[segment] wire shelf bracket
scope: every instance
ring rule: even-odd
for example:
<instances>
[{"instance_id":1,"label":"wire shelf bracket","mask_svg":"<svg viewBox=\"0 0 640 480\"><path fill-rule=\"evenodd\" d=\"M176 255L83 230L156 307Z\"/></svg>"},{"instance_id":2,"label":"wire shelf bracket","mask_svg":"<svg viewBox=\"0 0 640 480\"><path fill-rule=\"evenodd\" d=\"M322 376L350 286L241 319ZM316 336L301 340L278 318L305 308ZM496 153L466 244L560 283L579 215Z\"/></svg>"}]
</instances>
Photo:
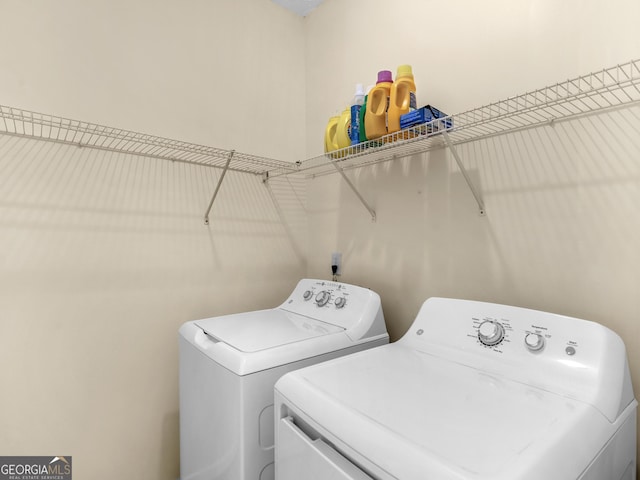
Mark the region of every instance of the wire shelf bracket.
<instances>
[{"instance_id":1,"label":"wire shelf bracket","mask_svg":"<svg viewBox=\"0 0 640 480\"><path fill-rule=\"evenodd\" d=\"M204 221L205 225L209 225L209 216L211 209L220 189L221 185L228 170L235 151L233 150L229 152L229 153L224 167L220 177L217 183L216 187L204 216Z\"/></svg>"},{"instance_id":2,"label":"wire shelf bracket","mask_svg":"<svg viewBox=\"0 0 640 480\"><path fill-rule=\"evenodd\" d=\"M465 168L458 153L456 148L453 144L446 130L441 133L443 133L443 137L457 164L468 186L478 205L479 212L480 216L486 216L486 210L481 196L474 185Z\"/></svg>"},{"instance_id":3,"label":"wire shelf bracket","mask_svg":"<svg viewBox=\"0 0 640 480\"><path fill-rule=\"evenodd\" d=\"M305 257L302 251L299 247L291 230L289 224L286 219L283 211L271 186L269 181L270 177L269 172L265 172L263 175L263 183L267 191L278 216L288 238L292 246L292 248L300 263L305 263Z\"/></svg>"},{"instance_id":4,"label":"wire shelf bracket","mask_svg":"<svg viewBox=\"0 0 640 480\"><path fill-rule=\"evenodd\" d=\"M335 168L340 174L347 184L357 197L369 213L371 216L372 222L376 222L376 213L374 209L370 206L355 186L347 176L343 169L338 165L336 161L332 160L331 162Z\"/></svg>"}]
</instances>

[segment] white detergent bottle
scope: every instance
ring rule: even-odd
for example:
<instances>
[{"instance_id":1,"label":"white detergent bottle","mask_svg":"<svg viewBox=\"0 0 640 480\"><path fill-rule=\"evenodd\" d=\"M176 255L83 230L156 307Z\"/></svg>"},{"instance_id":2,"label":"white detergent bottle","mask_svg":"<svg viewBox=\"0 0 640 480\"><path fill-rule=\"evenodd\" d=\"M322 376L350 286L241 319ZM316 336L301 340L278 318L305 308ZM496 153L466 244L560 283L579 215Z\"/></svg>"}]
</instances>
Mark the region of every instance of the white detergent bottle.
<instances>
[{"instance_id":1,"label":"white detergent bottle","mask_svg":"<svg viewBox=\"0 0 640 480\"><path fill-rule=\"evenodd\" d=\"M364 104L365 92L362 84L356 84L356 90L351 105L351 126L350 135L351 145L357 145L360 141L360 111Z\"/></svg>"}]
</instances>

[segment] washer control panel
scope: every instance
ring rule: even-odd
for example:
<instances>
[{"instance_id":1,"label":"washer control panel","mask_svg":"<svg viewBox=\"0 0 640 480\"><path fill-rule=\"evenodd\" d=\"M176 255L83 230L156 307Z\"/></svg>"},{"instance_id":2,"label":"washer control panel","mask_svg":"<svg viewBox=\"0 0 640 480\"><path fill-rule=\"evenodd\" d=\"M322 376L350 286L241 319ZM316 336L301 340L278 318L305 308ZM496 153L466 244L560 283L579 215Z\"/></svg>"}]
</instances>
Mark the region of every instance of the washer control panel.
<instances>
[{"instance_id":1,"label":"washer control panel","mask_svg":"<svg viewBox=\"0 0 640 480\"><path fill-rule=\"evenodd\" d=\"M347 299L350 295L347 285L333 282L318 282L317 284L309 286L309 289L305 290L301 297L306 301L311 301L318 307L324 307L331 304L337 309L343 309L347 304Z\"/></svg>"},{"instance_id":2,"label":"washer control panel","mask_svg":"<svg viewBox=\"0 0 640 480\"><path fill-rule=\"evenodd\" d=\"M297 314L342 327L347 331L348 335L360 338L363 335L386 334L386 328L379 295L369 289L354 285L338 282L310 279L302 279L298 284L289 297L279 308Z\"/></svg>"}]
</instances>

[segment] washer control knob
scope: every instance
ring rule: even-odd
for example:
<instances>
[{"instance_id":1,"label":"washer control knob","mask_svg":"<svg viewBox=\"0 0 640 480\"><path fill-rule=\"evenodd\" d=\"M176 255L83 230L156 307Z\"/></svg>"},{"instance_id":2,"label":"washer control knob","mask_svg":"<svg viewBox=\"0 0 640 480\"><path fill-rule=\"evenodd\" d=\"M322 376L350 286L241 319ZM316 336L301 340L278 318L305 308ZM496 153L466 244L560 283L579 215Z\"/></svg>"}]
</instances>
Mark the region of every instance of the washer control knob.
<instances>
[{"instance_id":1,"label":"washer control knob","mask_svg":"<svg viewBox=\"0 0 640 480\"><path fill-rule=\"evenodd\" d=\"M528 349L533 352L539 351L543 348L545 343L542 335L535 333L528 333L525 337L525 344Z\"/></svg>"},{"instance_id":2,"label":"washer control knob","mask_svg":"<svg viewBox=\"0 0 640 480\"><path fill-rule=\"evenodd\" d=\"M345 297L338 297L335 301L335 307L338 309L340 309L344 307L346 303L346 301Z\"/></svg>"},{"instance_id":3,"label":"washer control knob","mask_svg":"<svg viewBox=\"0 0 640 480\"><path fill-rule=\"evenodd\" d=\"M306 290L303 295L304 300L307 301L312 297L313 293L312 291L308 290Z\"/></svg>"},{"instance_id":4,"label":"washer control knob","mask_svg":"<svg viewBox=\"0 0 640 480\"><path fill-rule=\"evenodd\" d=\"M488 346L493 346L499 344L504 338L504 328L499 322L491 320L485 320L479 327L478 333L478 337L481 343Z\"/></svg>"},{"instance_id":5,"label":"washer control knob","mask_svg":"<svg viewBox=\"0 0 640 480\"><path fill-rule=\"evenodd\" d=\"M330 293L327 291L321 291L316 295L315 300L316 304L320 307L321 307L327 304L330 298Z\"/></svg>"}]
</instances>

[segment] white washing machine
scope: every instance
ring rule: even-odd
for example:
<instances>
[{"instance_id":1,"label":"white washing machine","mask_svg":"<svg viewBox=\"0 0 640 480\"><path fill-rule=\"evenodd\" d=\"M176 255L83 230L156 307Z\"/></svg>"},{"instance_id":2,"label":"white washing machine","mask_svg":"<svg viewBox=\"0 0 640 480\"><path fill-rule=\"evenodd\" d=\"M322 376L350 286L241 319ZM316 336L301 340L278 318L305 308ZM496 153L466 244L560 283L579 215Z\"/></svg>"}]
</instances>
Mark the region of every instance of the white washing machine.
<instances>
[{"instance_id":1,"label":"white washing machine","mask_svg":"<svg viewBox=\"0 0 640 480\"><path fill-rule=\"evenodd\" d=\"M633 394L624 344L614 332L596 323L532 310L471 301L435 298L426 301L408 332L398 342L286 374L275 384L276 419L276 480L390 479L407 480L631 480L636 478L636 426L637 404Z\"/></svg>"},{"instance_id":2,"label":"white washing machine","mask_svg":"<svg viewBox=\"0 0 640 480\"><path fill-rule=\"evenodd\" d=\"M186 322L179 331L180 365L180 471L182 480L270 480L274 478L273 454L274 432L273 388L277 379L286 372L389 342L379 296L371 290L342 283L303 279L298 284L288 299L277 308Z\"/></svg>"}]
</instances>

